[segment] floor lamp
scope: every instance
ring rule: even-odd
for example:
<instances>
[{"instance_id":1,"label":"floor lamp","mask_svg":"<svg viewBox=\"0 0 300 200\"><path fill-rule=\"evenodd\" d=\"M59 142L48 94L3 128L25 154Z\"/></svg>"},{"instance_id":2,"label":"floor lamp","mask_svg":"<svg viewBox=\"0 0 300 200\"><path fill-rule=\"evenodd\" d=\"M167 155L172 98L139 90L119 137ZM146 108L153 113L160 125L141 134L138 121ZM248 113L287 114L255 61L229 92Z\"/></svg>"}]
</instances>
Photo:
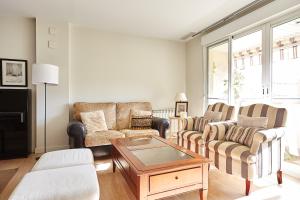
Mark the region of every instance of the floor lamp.
<instances>
[{"instance_id":1,"label":"floor lamp","mask_svg":"<svg viewBox=\"0 0 300 200\"><path fill-rule=\"evenodd\" d=\"M45 97L44 107L44 151L46 154L47 150L46 146L47 140L46 142L47 137L46 124L47 117L46 112L47 104L47 85L58 85L59 81L59 70L58 66L53 65L49 64L33 64L32 69L32 84L38 85L39 84L44 84L44 93Z\"/></svg>"}]
</instances>

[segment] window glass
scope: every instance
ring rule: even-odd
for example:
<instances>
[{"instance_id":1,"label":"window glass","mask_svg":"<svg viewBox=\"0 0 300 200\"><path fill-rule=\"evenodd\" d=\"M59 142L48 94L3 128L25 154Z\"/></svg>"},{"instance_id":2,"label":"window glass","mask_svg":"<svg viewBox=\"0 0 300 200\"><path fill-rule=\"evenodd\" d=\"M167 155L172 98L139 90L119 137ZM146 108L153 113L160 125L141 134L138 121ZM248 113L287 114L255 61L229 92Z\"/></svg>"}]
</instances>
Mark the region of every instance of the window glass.
<instances>
[{"instance_id":1,"label":"window glass","mask_svg":"<svg viewBox=\"0 0 300 200\"><path fill-rule=\"evenodd\" d=\"M211 47L208 48L208 99L210 99L214 101L223 101L228 102L228 48L228 42L227 42Z\"/></svg>"}]
</instances>

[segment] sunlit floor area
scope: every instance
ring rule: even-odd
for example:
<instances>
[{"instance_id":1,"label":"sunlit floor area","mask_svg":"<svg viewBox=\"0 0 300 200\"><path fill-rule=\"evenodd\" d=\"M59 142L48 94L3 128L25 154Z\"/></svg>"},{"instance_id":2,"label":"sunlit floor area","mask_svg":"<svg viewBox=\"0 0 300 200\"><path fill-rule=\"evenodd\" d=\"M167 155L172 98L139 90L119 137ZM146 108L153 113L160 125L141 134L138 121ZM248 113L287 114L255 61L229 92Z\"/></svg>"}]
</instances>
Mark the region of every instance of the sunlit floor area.
<instances>
[{"instance_id":1,"label":"sunlit floor area","mask_svg":"<svg viewBox=\"0 0 300 200\"><path fill-rule=\"evenodd\" d=\"M230 175L220 173L216 168L211 167L209 175L209 187L208 200L215 200L273 200L286 199L288 200L299 199L300 193L300 165L288 162L284 162L283 168L284 176L282 185L278 185L275 175L263 179L257 180L251 185L251 192L249 196L244 196L244 180ZM135 200L134 196L123 177L117 169L117 173L112 173L112 163L110 158L106 158L104 159L96 160L96 167L98 175L101 194L101 200ZM17 168L18 170L8 183L8 184L3 190L0 196L1 200L7 199L9 195L27 171L34 165L35 160L31 157L26 159L19 159L3 161L0 161L0 172L4 170L15 169ZM195 191L176 196L163 199L165 200L199 200L199 193Z\"/></svg>"},{"instance_id":2,"label":"sunlit floor area","mask_svg":"<svg viewBox=\"0 0 300 200\"><path fill-rule=\"evenodd\" d=\"M267 200L288 199L290 200L295 199L299 199L300 193L300 166L289 163L284 163L284 169L288 168L288 170L284 171L283 184L279 186L275 175L263 179L257 180L251 185L251 194L248 196L244 196L245 184L245 180L229 175L220 173L218 170L212 167L209 176L209 187L208 200L230 200L234 199L241 200L258 200L263 199ZM134 196L127 185L125 180L119 172L112 173L112 164L110 159L96 160L96 166L100 183L101 199L108 200L114 200L118 199L127 200L135 200ZM198 192L190 192L184 194L172 197L166 198L163 200L198 200L199 196Z\"/></svg>"}]
</instances>

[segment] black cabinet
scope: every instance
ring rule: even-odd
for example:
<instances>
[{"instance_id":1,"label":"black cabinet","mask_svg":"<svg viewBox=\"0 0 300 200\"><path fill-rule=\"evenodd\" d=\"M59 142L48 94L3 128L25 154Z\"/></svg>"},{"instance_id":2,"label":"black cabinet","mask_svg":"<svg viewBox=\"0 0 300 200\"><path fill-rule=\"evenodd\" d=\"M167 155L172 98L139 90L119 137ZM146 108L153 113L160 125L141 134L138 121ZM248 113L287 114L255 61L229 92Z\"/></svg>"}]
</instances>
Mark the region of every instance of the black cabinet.
<instances>
[{"instance_id":1,"label":"black cabinet","mask_svg":"<svg viewBox=\"0 0 300 200\"><path fill-rule=\"evenodd\" d=\"M27 157L31 151L31 120L30 89L0 89L0 159L7 159L21 157Z\"/></svg>"}]
</instances>

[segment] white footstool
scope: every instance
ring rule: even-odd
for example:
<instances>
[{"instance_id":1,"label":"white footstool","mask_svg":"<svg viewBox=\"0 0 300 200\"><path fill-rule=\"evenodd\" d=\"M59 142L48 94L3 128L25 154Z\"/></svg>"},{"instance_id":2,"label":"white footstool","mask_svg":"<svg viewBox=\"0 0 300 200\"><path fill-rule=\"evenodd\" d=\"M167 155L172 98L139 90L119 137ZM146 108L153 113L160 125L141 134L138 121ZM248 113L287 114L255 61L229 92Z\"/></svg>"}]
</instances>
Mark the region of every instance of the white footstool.
<instances>
[{"instance_id":1,"label":"white footstool","mask_svg":"<svg viewBox=\"0 0 300 200\"><path fill-rule=\"evenodd\" d=\"M90 165L84 165L54 169L35 171L26 174L16 188L8 200L99 200L100 194L98 183L97 176L94 165L88 164Z\"/></svg>"},{"instance_id":2,"label":"white footstool","mask_svg":"<svg viewBox=\"0 0 300 200\"><path fill-rule=\"evenodd\" d=\"M50 152L43 154L34 166L32 170L33 171L51 169L80 165L87 164L94 164L94 160L93 155L91 150L86 148L81 148L83 149L72 149L62 150Z\"/></svg>"}]
</instances>

